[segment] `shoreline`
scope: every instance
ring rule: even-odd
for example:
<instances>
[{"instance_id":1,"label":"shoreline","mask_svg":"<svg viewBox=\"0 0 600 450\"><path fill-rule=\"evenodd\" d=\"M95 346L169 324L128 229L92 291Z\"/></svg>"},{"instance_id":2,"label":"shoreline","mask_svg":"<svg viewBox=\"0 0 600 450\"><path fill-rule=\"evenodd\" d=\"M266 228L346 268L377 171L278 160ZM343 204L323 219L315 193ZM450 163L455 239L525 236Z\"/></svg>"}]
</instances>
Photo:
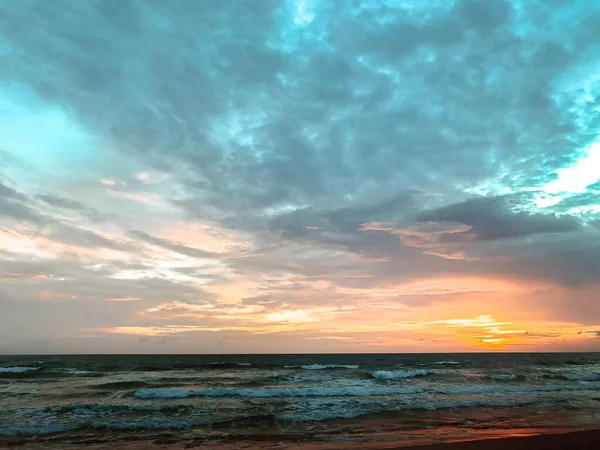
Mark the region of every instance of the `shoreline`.
<instances>
[{"instance_id":1,"label":"shoreline","mask_svg":"<svg viewBox=\"0 0 600 450\"><path fill-rule=\"evenodd\" d=\"M557 432L541 433L533 431L530 433L514 434L505 437L501 435L483 437L479 439L471 439L432 443L416 443L408 441L404 442L393 441L385 442L368 442L345 444L305 445L287 447L287 449L300 450L353 450L357 449L378 450L509 450L593 450L600 449L600 429L576 430L567 429Z\"/></svg>"},{"instance_id":2,"label":"shoreline","mask_svg":"<svg viewBox=\"0 0 600 450\"><path fill-rule=\"evenodd\" d=\"M474 439L470 438L440 442L406 440L372 441L337 443L293 443L276 440L254 441L245 440L224 442L212 442L189 440L162 442L154 440L112 440L101 442L90 440L76 443L60 441L7 442L0 440L0 447L28 450L38 449L42 446L47 449L74 450L78 449L97 450L119 449L124 450L155 450L216 449L230 450L241 449L322 450L356 450L360 449L371 450L595 450L600 448L600 429L575 430L567 429L545 433L531 429L518 433L511 433L507 436L497 433L485 435Z\"/></svg>"},{"instance_id":3,"label":"shoreline","mask_svg":"<svg viewBox=\"0 0 600 450\"><path fill-rule=\"evenodd\" d=\"M569 431L557 433L551 433L537 434L526 436L517 436L492 438L470 441L452 442L440 444L430 444L406 447L418 450L478 450L482 449L489 450L499 450L508 448L514 450L557 449L596 449L600 448L600 429L590 429L592 430Z\"/></svg>"}]
</instances>

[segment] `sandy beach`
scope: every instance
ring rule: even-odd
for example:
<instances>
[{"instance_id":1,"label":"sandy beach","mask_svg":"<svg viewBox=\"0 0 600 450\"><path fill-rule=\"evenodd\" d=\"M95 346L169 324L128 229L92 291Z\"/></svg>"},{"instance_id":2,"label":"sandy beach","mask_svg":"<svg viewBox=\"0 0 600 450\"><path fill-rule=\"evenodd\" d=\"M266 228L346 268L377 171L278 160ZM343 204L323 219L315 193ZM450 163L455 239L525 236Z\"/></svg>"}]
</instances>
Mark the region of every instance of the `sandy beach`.
<instances>
[{"instance_id":1,"label":"sandy beach","mask_svg":"<svg viewBox=\"0 0 600 450\"><path fill-rule=\"evenodd\" d=\"M569 450L594 450L600 448L600 430L573 431L528 435L525 431L520 435L512 435L506 438L499 435L490 435L489 437L475 440L422 444L415 445L415 441L398 441L324 444L310 444L270 441L253 442L249 441L210 443L195 441L170 442L166 440L161 441L157 440L152 441L142 440L114 442L94 442L93 439L76 443L53 442L51 439L37 442L27 442L15 440L0 441L0 448L17 448L23 450L50 449L73 450L79 449L94 450L106 450L110 449L131 450L181 450L193 448L202 449L221 449L225 450L242 449L255 449L316 450L356 450L360 449L377 450L413 449L418 450Z\"/></svg>"},{"instance_id":2,"label":"sandy beach","mask_svg":"<svg viewBox=\"0 0 600 450\"><path fill-rule=\"evenodd\" d=\"M443 444L437 444L411 447L417 450L501 450L509 449L515 450L578 449L584 450L600 448L600 430L583 431L522 437L516 437L496 439L491 439Z\"/></svg>"},{"instance_id":3,"label":"sandy beach","mask_svg":"<svg viewBox=\"0 0 600 450\"><path fill-rule=\"evenodd\" d=\"M556 450L560 449L567 450L588 450L600 448L600 430L586 430L584 431L571 431L556 433L503 437L497 436L483 439L419 445L407 442L368 442L347 444L306 445L279 447L256 447L260 448L284 448L288 450L356 450L360 449L373 450L391 450L400 449L405 450L409 449L420 450L548 450ZM254 448L251 445L245 448Z\"/></svg>"}]
</instances>

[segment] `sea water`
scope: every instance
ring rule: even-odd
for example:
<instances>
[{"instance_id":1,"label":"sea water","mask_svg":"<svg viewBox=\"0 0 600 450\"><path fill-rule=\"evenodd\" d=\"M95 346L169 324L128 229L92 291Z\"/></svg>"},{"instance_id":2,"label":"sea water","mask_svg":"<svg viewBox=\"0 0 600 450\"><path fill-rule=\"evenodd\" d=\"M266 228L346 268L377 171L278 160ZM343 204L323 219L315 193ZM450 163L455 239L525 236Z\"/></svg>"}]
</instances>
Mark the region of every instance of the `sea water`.
<instances>
[{"instance_id":1,"label":"sea water","mask_svg":"<svg viewBox=\"0 0 600 450\"><path fill-rule=\"evenodd\" d=\"M176 440L211 443L250 440L258 446L263 442L360 442L368 440L391 440L479 436L485 431L540 430L600 427L600 354L359 354L353 355L158 355L0 356L0 442L23 441L40 442L51 437L54 444L94 436L95 441L150 440L167 435Z\"/></svg>"}]
</instances>

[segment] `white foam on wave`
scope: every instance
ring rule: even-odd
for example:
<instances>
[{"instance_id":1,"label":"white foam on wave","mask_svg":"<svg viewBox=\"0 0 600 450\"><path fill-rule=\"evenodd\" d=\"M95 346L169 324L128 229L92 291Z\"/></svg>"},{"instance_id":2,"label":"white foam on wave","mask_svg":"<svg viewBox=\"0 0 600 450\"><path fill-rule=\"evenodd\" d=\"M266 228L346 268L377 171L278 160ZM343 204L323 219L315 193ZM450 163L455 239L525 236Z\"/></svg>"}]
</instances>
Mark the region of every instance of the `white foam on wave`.
<instances>
[{"instance_id":1,"label":"white foam on wave","mask_svg":"<svg viewBox=\"0 0 600 450\"><path fill-rule=\"evenodd\" d=\"M78 369L74 368L60 368L53 371L55 371L64 373L76 376L81 375L87 375L95 373L96 372L91 371Z\"/></svg>"},{"instance_id":2,"label":"white foam on wave","mask_svg":"<svg viewBox=\"0 0 600 450\"><path fill-rule=\"evenodd\" d=\"M522 393L551 392L588 391L595 391L600 390L600 384L588 385L512 385L487 385L465 386L456 386L440 387L429 390L427 392L449 395L462 395L485 394L508 393Z\"/></svg>"},{"instance_id":3,"label":"white foam on wave","mask_svg":"<svg viewBox=\"0 0 600 450\"><path fill-rule=\"evenodd\" d=\"M501 381L512 381L517 379L517 375L511 374L497 374L495 375L489 375L489 378L494 380Z\"/></svg>"},{"instance_id":4,"label":"white foam on wave","mask_svg":"<svg viewBox=\"0 0 600 450\"><path fill-rule=\"evenodd\" d=\"M384 386L364 383L337 387L326 386L320 387L277 388L239 389L214 388L198 389L162 388L138 389L134 396L139 399L173 399L193 397L242 397L246 398L303 397L356 397L429 394L452 395L479 395L505 393L523 393L575 391L600 391L600 384L570 385L488 385L460 386L452 385L446 386L422 384L418 386L402 387L388 385Z\"/></svg>"},{"instance_id":5,"label":"white foam on wave","mask_svg":"<svg viewBox=\"0 0 600 450\"><path fill-rule=\"evenodd\" d=\"M146 420L126 421L121 422L113 421L93 421L91 424L92 428L114 430L142 430L149 429L153 430L172 429L189 429L193 424L188 421L178 421L159 419L161 420L152 420L144 419Z\"/></svg>"},{"instance_id":6,"label":"white foam on wave","mask_svg":"<svg viewBox=\"0 0 600 450\"><path fill-rule=\"evenodd\" d=\"M438 361L433 364L440 365L460 365L461 363L457 361Z\"/></svg>"},{"instance_id":7,"label":"white foam on wave","mask_svg":"<svg viewBox=\"0 0 600 450\"><path fill-rule=\"evenodd\" d=\"M208 366L231 366L248 367L252 366L252 363L246 363L232 362L218 361L214 361L216 362L212 362L205 364Z\"/></svg>"},{"instance_id":8,"label":"white foam on wave","mask_svg":"<svg viewBox=\"0 0 600 450\"><path fill-rule=\"evenodd\" d=\"M310 365L302 365L301 368L305 370L317 370L340 369L357 369L360 367L357 365L350 365L332 364L328 364L324 365L320 364L314 364Z\"/></svg>"},{"instance_id":9,"label":"white foam on wave","mask_svg":"<svg viewBox=\"0 0 600 450\"><path fill-rule=\"evenodd\" d=\"M580 373L578 374L564 374L563 376L567 379L573 381L600 381L600 373Z\"/></svg>"},{"instance_id":10,"label":"white foam on wave","mask_svg":"<svg viewBox=\"0 0 600 450\"><path fill-rule=\"evenodd\" d=\"M411 378L416 377L425 376L432 372L425 369L408 369L406 370L393 370L389 371L383 370L368 372L373 378L381 380L394 380Z\"/></svg>"},{"instance_id":11,"label":"white foam on wave","mask_svg":"<svg viewBox=\"0 0 600 450\"><path fill-rule=\"evenodd\" d=\"M388 398L369 402L346 399L319 399L311 398L299 400L277 415L277 419L295 422L316 422L333 419L347 419L375 413L392 412L420 409L432 411L446 409L488 407L515 407L535 403L536 399L530 396L514 395L510 396L502 395L497 395L490 397L451 399L441 397L417 398L411 401L407 401L403 398Z\"/></svg>"},{"instance_id":12,"label":"white foam on wave","mask_svg":"<svg viewBox=\"0 0 600 450\"><path fill-rule=\"evenodd\" d=\"M600 365L596 364L580 367L574 367L570 366L551 369L549 368L544 368L539 371L543 376L547 376L573 381L600 381Z\"/></svg>"},{"instance_id":13,"label":"white foam on wave","mask_svg":"<svg viewBox=\"0 0 600 450\"><path fill-rule=\"evenodd\" d=\"M36 371L40 369L40 367L0 367L0 373L25 373L32 372Z\"/></svg>"}]
</instances>

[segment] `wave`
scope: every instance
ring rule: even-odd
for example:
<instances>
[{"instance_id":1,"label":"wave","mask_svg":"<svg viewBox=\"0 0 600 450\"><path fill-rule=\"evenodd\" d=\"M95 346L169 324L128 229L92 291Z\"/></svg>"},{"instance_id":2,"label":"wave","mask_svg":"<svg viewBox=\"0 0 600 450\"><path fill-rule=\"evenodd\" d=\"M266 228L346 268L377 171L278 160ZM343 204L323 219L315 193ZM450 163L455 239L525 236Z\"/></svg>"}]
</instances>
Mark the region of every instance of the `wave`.
<instances>
[{"instance_id":1,"label":"wave","mask_svg":"<svg viewBox=\"0 0 600 450\"><path fill-rule=\"evenodd\" d=\"M27 379L50 379L73 378L94 378L106 376L105 374L96 372L78 370L76 369L56 369L41 367L0 367L0 378Z\"/></svg>"},{"instance_id":2,"label":"wave","mask_svg":"<svg viewBox=\"0 0 600 450\"><path fill-rule=\"evenodd\" d=\"M72 415L78 417L87 417L99 414L102 415L113 415L134 412L134 413L147 412L158 412L171 414L174 413L187 413L197 408L193 405L185 404L142 404L138 405L91 403L73 403L67 404L43 407L39 408L31 408L30 412L32 416L36 414L61 416L68 415Z\"/></svg>"},{"instance_id":3,"label":"wave","mask_svg":"<svg viewBox=\"0 0 600 450\"><path fill-rule=\"evenodd\" d=\"M305 378L299 375L295 374L290 374L286 375L273 375L256 378L257 379L246 380L231 384L232 387L262 387L271 385L275 385L295 383L299 383L303 382Z\"/></svg>"},{"instance_id":4,"label":"wave","mask_svg":"<svg viewBox=\"0 0 600 450\"><path fill-rule=\"evenodd\" d=\"M142 430L149 429L153 430L180 429L187 429L196 424L189 421L159 420L150 420L122 421L93 421L91 424L91 428L111 430Z\"/></svg>"},{"instance_id":5,"label":"wave","mask_svg":"<svg viewBox=\"0 0 600 450\"><path fill-rule=\"evenodd\" d=\"M312 364L310 365L302 365L301 368L305 370L322 370L343 369L358 369L359 367L358 365L354 365L332 364Z\"/></svg>"},{"instance_id":6,"label":"wave","mask_svg":"<svg viewBox=\"0 0 600 450\"><path fill-rule=\"evenodd\" d=\"M543 378L554 380L575 381L600 381L600 373L573 373L569 374L555 374L545 375Z\"/></svg>"},{"instance_id":7,"label":"wave","mask_svg":"<svg viewBox=\"0 0 600 450\"><path fill-rule=\"evenodd\" d=\"M436 365L460 365L461 363L462 362L454 361L447 361L443 360L445 361L437 361L433 363Z\"/></svg>"},{"instance_id":8,"label":"wave","mask_svg":"<svg viewBox=\"0 0 600 450\"><path fill-rule=\"evenodd\" d=\"M92 428L101 429L128 430L141 429L179 429L202 424L198 417L199 408L193 405L182 404L174 405L170 404L148 405L100 404L85 404L74 403L70 404L25 409L28 425L16 425L0 426L0 436L24 436L47 435L55 434L77 430L83 430ZM189 418L184 422L171 421L171 417ZM18 416L20 410L8 411Z\"/></svg>"},{"instance_id":9,"label":"wave","mask_svg":"<svg viewBox=\"0 0 600 450\"><path fill-rule=\"evenodd\" d=\"M0 373L16 374L20 374L34 372L40 370L40 367L0 367Z\"/></svg>"},{"instance_id":10,"label":"wave","mask_svg":"<svg viewBox=\"0 0 600 450\"><path fill-rule=\"evenodd\" d=\"M141 381L118 381L114 382L110 382L94 385L90 387L97 389L136 389L144 387L149 386L149 384L145 382Z\"/></svg>"},{"instance_id":11,"label":"wave","mask_svg":"<svg viewBox=\"0 0 600 450\"><path fill-rule=\"evenodd\" d=\"M563 376L568 380L575 381L600 381L600 373L590 373L586 374L569 374Z\"/></svg>"},{"instance_id":12,"label":"wave","mask_svg":"<svg viewBox=\"0 0 600 450\"><path fill-rule=\"evenodd\" d=\"M52 369L52 372L63 375L67 376L78 377L99 377L104 376L104 374L92 371L84 370L73 368L61 368L57 369Z\"/></svg>"},{"instance_id":13,"label":"wave","mask_svg":"<svg viewBox=\"0 0 600 450\"><path fill-rule=\"evenodd\" d=\"M145 372L155 372L179 370L209 370L238 369L242 369L255 368L254 364L246 362L236 362L214 361L215 362L203 363L176 363L168 365L156 365L142 366L134 369ZM265 365L264 368L273 367L269 365Z\"/></svg>"},{"instance_id":14,"label":"wave","mask_svg":"<svg viewBox=\"0 0 600 450\"><path fill-rule=\"evenodd\" d=\"M381 380L395 380L426 376L432 372L426 369L409 369L407 370L389 370L391 371L381 370L369 372L368 371L368 375L376 379Z\"/></svg>"},{"instance_id":15,"label":"wave","mask_svg":"<svg viewBox=\"0 0 600 450\"><path fill-rule=\"evenodd\" d=\"M318 422L336 419L350 419L363 416L385 415L389 418L390 413L400 413L406 411L426 410L431 411L465 408L509 408L533 404L537 401L532 398L513 397L509 398L490 398L448 400L424 400L408 403L401 402L391 403L372 403L366 406L364 403L352 402L343 399L336 402L329 401L325 404L310 398L306 403L298 402L290 408L276 415L279 420L294 422Z\"/></svg>"},{"instance_id":16,"label":"wave","mask_svg":"<svg viewBox=\"0 0 600 450\"><path fill-rule=\"evenodd\" d=\"M286 422L317 422L334 419L349 419L366 415L383 414L413 410L434 410L479 407L512 407L533 403L533 399L527 399L513 396L512 398L443 400L422 399L408 403L403 401L389 402L360 402L350 399L303 399L281 411L269 414L242 415L224 420L194 415L202 408L190 405L107 405L97 404L42 408L34 413L52 413L37 423L32 423L27 426L10 426L0 427L0 436L26 436L55 434L77 430L95 429L110 430L148 430L187 429L198 426L208 426L212 428L269 427ZM139 416L143 412L158 413L162 415ZM118 418L124 413L138 416ZM61 422L51 423L58 418Z\"/></svg>"},{"instance_id":17,"label":"wave","mask_svg":"<svg viewBox=\"0 0 600 450\"><path fill-rule=\"evenodd\" d=\"M220 362L213 362L205 364L199 365L195 367L210 368L231 368L252 367L252 363L240 363Z\"/></svg>"},{"instance_id":18,"label":"wave","mask_svg":"<svg viewBox=\"0 0 600 450\"><path fill-rule=\"evenodd\" d=\"M491 380L500 381L509 381L526 380L526 377L522 375L508 374L498 374L494 375L488 375L484 377Z\"/></svg>"},{"instance_id":19,"label":"wave","mask_svg":"<svg viewBox=\"0 0 600 450\"><path fill-rule=\"evenodd\" d=\"M226 389L218 388L196 389L192 390L184 389L140 389L135 393L135 397L139 399L172 399L194 397L242 397L246 398L303 397L352 397L375 396L402 394L413 394L419 392L414 389L405 389L401 390L397 389L374 386L350 386L346 387L311 387L289 388L251 389Z\"/></svg>"},{"instance_id":20,"label":"wave","mask_svg":"<svg viewBox=\"0 0 600 450\"><path fill-rule=\"evenodd\" d=\"M571 366L577 366L594 365L598 364L600 361L597 359L584 359L580 360L567 360L563 362L564 365Z\"/></svg>"},{"instance_id":21,"label":"wave","mask_svg":"<svg viewBox=\"0 0 600 450\"><path fill-rule=\"evenodd\" d=\"M303 397L359 397L425 394L458 395L492 394L505 393L565 392L574 391L600 391L600 384L588 385L496 385L454 386L427 386L423 385L399 388L398 387L362 384L339 387L309 387L287 388L241 389L229 388L184 389L172 388L158 388L140 389L135 392L135 399L173 399L193 397L242 397L246 398Z\"/></svg>"},{"instance_id":22,"label":"wave","mask_svg":"<svg viewBox=\"0 0 600 450\"><path fill-rule=\"evenodd\" d=\"M0 427L0 436L25 436L46 435L55 434L63 432L72 431L78 428L77 426L60 424L54 424L56 425L22 426L17 425L15 426L8 426Z\"/></svg>"},{"instance_id":23,"label":"wave","mask_svg":"<svg viewBox=\"0 0 600 450\"><path fill-rule=\"evenodd\" d=\"M516 385L512 384L508 385L501 385L495 384L493 385L458 386L435 388L426 392L430 392L447 395L464 395L487 394L515 393L562 392L587 391L596 391L600 390L600 384L590 385Z\"/></svg>"}]
</instances>

